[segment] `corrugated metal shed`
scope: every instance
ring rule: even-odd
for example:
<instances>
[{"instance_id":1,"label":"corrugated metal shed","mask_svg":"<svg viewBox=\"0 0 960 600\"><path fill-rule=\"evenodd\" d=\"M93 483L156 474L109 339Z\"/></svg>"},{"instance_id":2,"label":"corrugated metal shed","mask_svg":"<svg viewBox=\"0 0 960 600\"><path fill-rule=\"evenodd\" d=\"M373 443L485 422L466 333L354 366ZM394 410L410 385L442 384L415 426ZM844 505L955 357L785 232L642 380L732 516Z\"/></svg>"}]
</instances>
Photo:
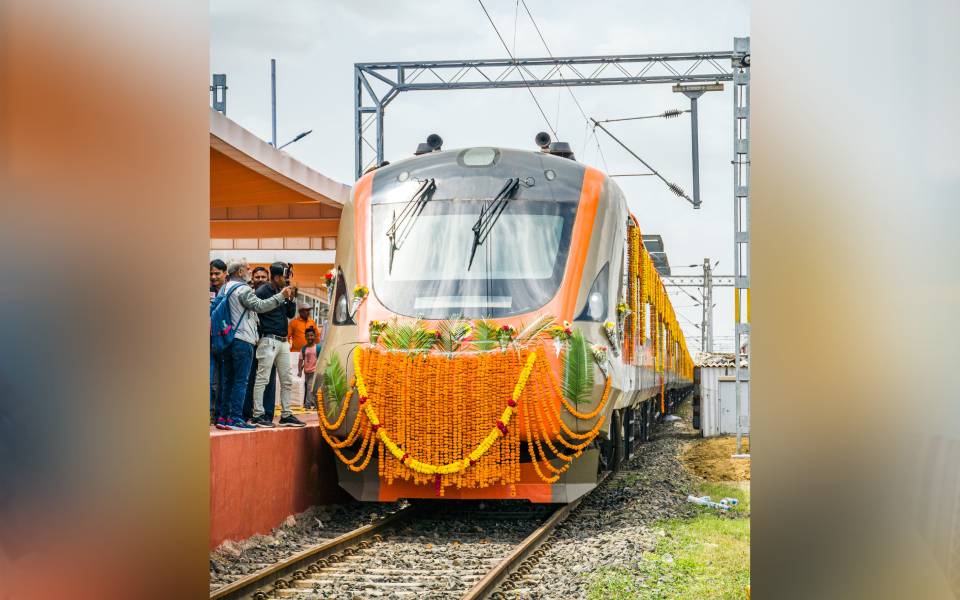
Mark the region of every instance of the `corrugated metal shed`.
<instances>
[{"instance_id":1,"label":"corrugated metal shed","mask_svg":"<svg viewBox=\"0 0 960 600\"><path fill-rule=\"evenodd\" d=\"M735 358L732 353L701 353L695 355L695 363L700 369L700 424L703 437L709 437L736 433L736 403ZM741 414L742 432L749 435L749 409L750 405L747 386L741 386ZM748 361L741 359L741 381L750 380Z\"/></svg>"},{"instance_id":2,"label":"corrugated metal shed","mask_svg":"<svg viewBox=\"0 0 960 600\"><path fill-rule=\"evenodd\" d=\"M694 362L696 366L705 367L735 367L735 358L733 353L722 353L716 352L712 353L704 352L696 352L694 355ZM745 368L749 366L749 361L746 359L741 359L741 367Z\"/></svg>"}]
</instances>

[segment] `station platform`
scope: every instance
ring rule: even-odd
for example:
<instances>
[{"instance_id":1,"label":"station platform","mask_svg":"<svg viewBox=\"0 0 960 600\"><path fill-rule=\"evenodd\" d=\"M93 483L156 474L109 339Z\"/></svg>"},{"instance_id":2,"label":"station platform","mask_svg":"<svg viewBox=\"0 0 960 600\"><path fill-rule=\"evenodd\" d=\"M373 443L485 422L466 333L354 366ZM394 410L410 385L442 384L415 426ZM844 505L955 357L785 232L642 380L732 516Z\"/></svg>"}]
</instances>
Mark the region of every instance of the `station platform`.
<instances>
[{"instance_id":1,"label":"station platform","mask_svg":"<svg viewBox=\"0 0 960 600\"><path fill-rule=\"evenodd\" d=\"M247 431L222 431L210 426L210 550L229 540L241 540L257 534L267 534L291 515L301 512L314 505L348 501L349 497L337 484L335 458L320 433L317 413L297 411L297 417L307 423L307 427L299 428L280 427Z\"/></svg>"}]
</instances>

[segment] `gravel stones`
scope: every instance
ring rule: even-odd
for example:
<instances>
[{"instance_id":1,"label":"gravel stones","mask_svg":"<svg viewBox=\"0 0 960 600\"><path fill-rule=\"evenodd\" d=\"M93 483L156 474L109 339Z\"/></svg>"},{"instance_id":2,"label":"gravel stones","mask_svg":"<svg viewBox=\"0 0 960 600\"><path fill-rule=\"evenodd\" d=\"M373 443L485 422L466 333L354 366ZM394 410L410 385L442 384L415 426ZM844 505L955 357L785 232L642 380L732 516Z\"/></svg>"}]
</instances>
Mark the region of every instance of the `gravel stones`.
<instances>
[{"instance_id":1,"label":"gravel stones","mask_svg":"<svg viewBox=\"0 0 960 600\"><path fill-rule=\"evenodd\" d=\"M657 429L651 442L640 446L636 456L602 485L588 495L570 517L560 524L543 546L546 550L538 559L528 560L520 570L529 570L528 576L516 574L510 578L512 586L502 586L498 593L505 598L527 598L567 600L586 597L592 573L603 567L629 567L637 562L643 552L653 550L657 540L667 532L652 525L658 520L691 515L695 511L684 501L694 482L692 476L681 464L679 457L683 447L694 434L689 422L685 419L661 424Z\"/></svg>"},{"instance_id":2,"label":"gravel stones","mask_svg":"<svg viewBox=\"0 0 960 600\"><path fill-rule=\"evenodd\" d=\"M352 552L344 552L326 561L323 567L292 584L295 589L283 590L283 598L369 598L425 600L459 598L551 514L553 507L508 501L479 503L474 501L435 501L417 503L418 513L382 534L382 538Z\"/></svg>"},{"instance_id":3,"label":"gravel stones","mask_svg":"<svg viewBox=\"0 0 960 600\"><path fill-rule=\"evenodd\" d=\"M291 580L288 589L277 590L276 598L371 598L424 600L458 598L488 572L549 515L555 507L517 502L426 501L417 504L420 513L367 545L338 553L301 579ZM585 599L593 572L605 567L631 567L667 533L653 524L660 519L692 515L696 510L684 500L695 479L679 462L680 449L694 434L687 419L660 424L651 442L641 445L635 457L586 498L567 520L560 524L547 541L500 587L494 598ZM211 590L268 566L310 546L358 527L400 506L352 504L314 508L288 519L268 536L258 536L242 542L227 542L210 555Z\"/></svg>"},{"instance_id":4,"label":"gravel stones","mask_svg":"<svg viewBox=\"0 0 960 600\"><path fill-rule=\"evenodd\" d=\"M214 590L289 557L309 547L341 535L397 510L401 504L372 505L355 502L345 504L313 507L297 515L291 515L277 528L268 535L259 535L240 541L228 540L210 554L210 591Z\"/></svg>"}]
</instances>

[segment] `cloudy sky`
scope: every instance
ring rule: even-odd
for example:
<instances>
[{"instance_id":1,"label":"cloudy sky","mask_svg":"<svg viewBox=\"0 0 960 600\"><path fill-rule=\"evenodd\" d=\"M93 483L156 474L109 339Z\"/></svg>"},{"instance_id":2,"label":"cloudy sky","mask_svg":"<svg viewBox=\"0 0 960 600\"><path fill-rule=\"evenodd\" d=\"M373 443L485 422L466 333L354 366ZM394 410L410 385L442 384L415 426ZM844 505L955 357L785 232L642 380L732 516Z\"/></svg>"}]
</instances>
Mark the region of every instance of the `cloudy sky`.
<instances>
[{"instance_id":1,"label":"cloudy sky","mask_svg":"<svg viewBox=\"0 0 960 600\"><path fill-rule=\"evenodd\" d=\"M353 62L507 57L478 0L419 1L211 0L210 72L228 74L227 115L264 139L270 140L270 58L278 60L278 138L281 144L305 129L314 133L286 149L291 155L327 176L349 184L353 179ZM554 56L730 50L734 37L749 36L749 3L743 0L664 2L525 0ZM720 261L718 274L732 273L732 97L729 83L724 91L706 94L699 103L702 210L696 211L652 177L618 178L644 233L662 234L674 274L697 272L680 265L701 264L705 257ZM400 95L386 110L385 159L393 160L408 156L431 131L441 134L448 149L481 144L534 149L533 135L548 128L526 89L507 90L415 92ZM691 191L690 116L671 119L656 119L610 124L614 133L670 180ZM615 174L643 172L643 167L598 130L594 138L567 91L558 88L533 90L560 139L571 143L579 160ZM689 102L666 85L577 88L573 91L588 116L599 119L655 114L671 108L689 108ZM547 51L518 0L483 0L502 35L517 57L544 57ZM715 350L732 349L733 317L731 288L715 290ZM691 298L679 292L672 294L692 350L698 348L700 309Z\"/></svg>"}]
</instances>

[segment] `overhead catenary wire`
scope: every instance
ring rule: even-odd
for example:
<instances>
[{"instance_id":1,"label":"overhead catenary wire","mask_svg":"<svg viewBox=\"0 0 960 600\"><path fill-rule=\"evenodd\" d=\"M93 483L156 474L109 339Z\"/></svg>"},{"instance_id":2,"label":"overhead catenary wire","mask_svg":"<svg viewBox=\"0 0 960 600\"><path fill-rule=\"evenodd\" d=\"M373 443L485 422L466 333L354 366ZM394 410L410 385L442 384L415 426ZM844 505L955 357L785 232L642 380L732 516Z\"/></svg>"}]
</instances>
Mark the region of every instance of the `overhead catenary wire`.
<instances>
[{"instance_id":1,"label":"overhead catenary wire","mask_svg":"<svg viewBox=\"0 0 960 600\"><path fill-rule=\"evenodd\" d=\"M651 171L651 174L661 179L671 192L692 204L695 208L699 208L699 203L690 198L681 186L668 180L627 146L596 120L587 115L573 91L567 84L562 85L568 92L584 119L588 124L592 122L594 126L593 136L606 173L609 169L599 139L596 135L596 128L599 127ZM523 75L518 65L517 70L527 89L552 133L556 136L559 125L559 110L557 115L558 121L556 129L552 126L543 109ZM523 6L550 58L554 56L525 0L518 0ZM482 1L478 1L486 16L512 61L516 64L516 60L503 38ZM690 110L671 109L655 116L670 119ZM562 66L558 66L558 70L563 77ZM516 9L515 11L515 31L516 29ZM628 120L634 118L625 118L621 120ZM585 139L584 150L586 145Z\"/></svg>"},{"instance_id":2,"label":"overhead catenary wire","mask_svg":"<svg viewBox=\"0 0 960 600\"><path fill-rule=\"evenodd\" d=\"M698 329L700 329L700 325L697 324L693 322L685 316L680 313L676 313L676 315L682 318L688 322L689 324Z\"/></svg>"},{"instance_id":3,"label":"overhead catenary wire","mask_svg":"<svg viewBox=\"0 0 960 600\"><path fill-rule=\"evenodd\" d=\"M609 172L609 168L601 147L599 140L594 129L592 133L593 138L599 155L604 166L604 172ZM587 123L589 124L589 120Z\"/></svg>"},{"instance_id":4,"label":"overhead catenary wire","mask_svg":"<svg viewBox=\"0 0 960 600\"><path fill-rule=\"evenodd\" d=\"M702 301L691 294L685 289L674 284L668 282L664 282L665 286L673 287L682 292L691 298L698 305L702 306Z\"/></svg>"},{"instance_id":5,"label":"overhead catenary wire","mask_svg":"<svg viewBox=\"0 0 960 600\"><path fill-rule=\"evenodd\" d=\"M596 128L598 127L602 130L630 154L639 161L646 167L657 177L676 195L686 200L694 206L694 208L698 208L699 204L689 197L683 189L677 184L669 181L647 162L637 154L599 122L596 119L590 118Z\"/></svg>"},{"instance_id":6,"label":"overhead catenary wire","mask_svg":"<svg viewBox=\"0 0 960 600\"><path fill-rule=\"evenodd\" d=\"M556 138L557 134L550 122L547 116L532 90L522 72L522 70L517 61L493 20L482 0L477 0L501 43L513 63L525 85L525 88L536 105L548 127Z\"/></svg>"},{"instance_id":7,"label":"overhead catenary wire","mask_svg":"<svg viewBox=\"0 0 960 600\"><path fill-rule=\"evenodd\" d=\"M679 116L684 113L690 113L691 109L669 109L661 113L654 115L648 115L629 117L599 120L598 123L605 123L638 120L658 118L674 118Z\"/></svg>"},{"instance_id":8,"label":"overhead catenary wire","mask_svg":"<svg viewBox=\"0 0 960 600\"><path fill-rule=\"evenodd\" d=\"M520 0L544 47L551 59L555 58L547 42L529 8L524 0ZM587 125L589 125L590 120L575 94L569 85L564 84L563 86L568 92ZM606 171L609 171L598 139L596 141L597 147ZM586 152L587 138L585 134L584 139L584 146L583 151ZM562 66L558 66L558 71L563 78L563 70ZM559 129L559 95L558 98L558 122L557 126Z\"/></svg>"}]
</instances>

